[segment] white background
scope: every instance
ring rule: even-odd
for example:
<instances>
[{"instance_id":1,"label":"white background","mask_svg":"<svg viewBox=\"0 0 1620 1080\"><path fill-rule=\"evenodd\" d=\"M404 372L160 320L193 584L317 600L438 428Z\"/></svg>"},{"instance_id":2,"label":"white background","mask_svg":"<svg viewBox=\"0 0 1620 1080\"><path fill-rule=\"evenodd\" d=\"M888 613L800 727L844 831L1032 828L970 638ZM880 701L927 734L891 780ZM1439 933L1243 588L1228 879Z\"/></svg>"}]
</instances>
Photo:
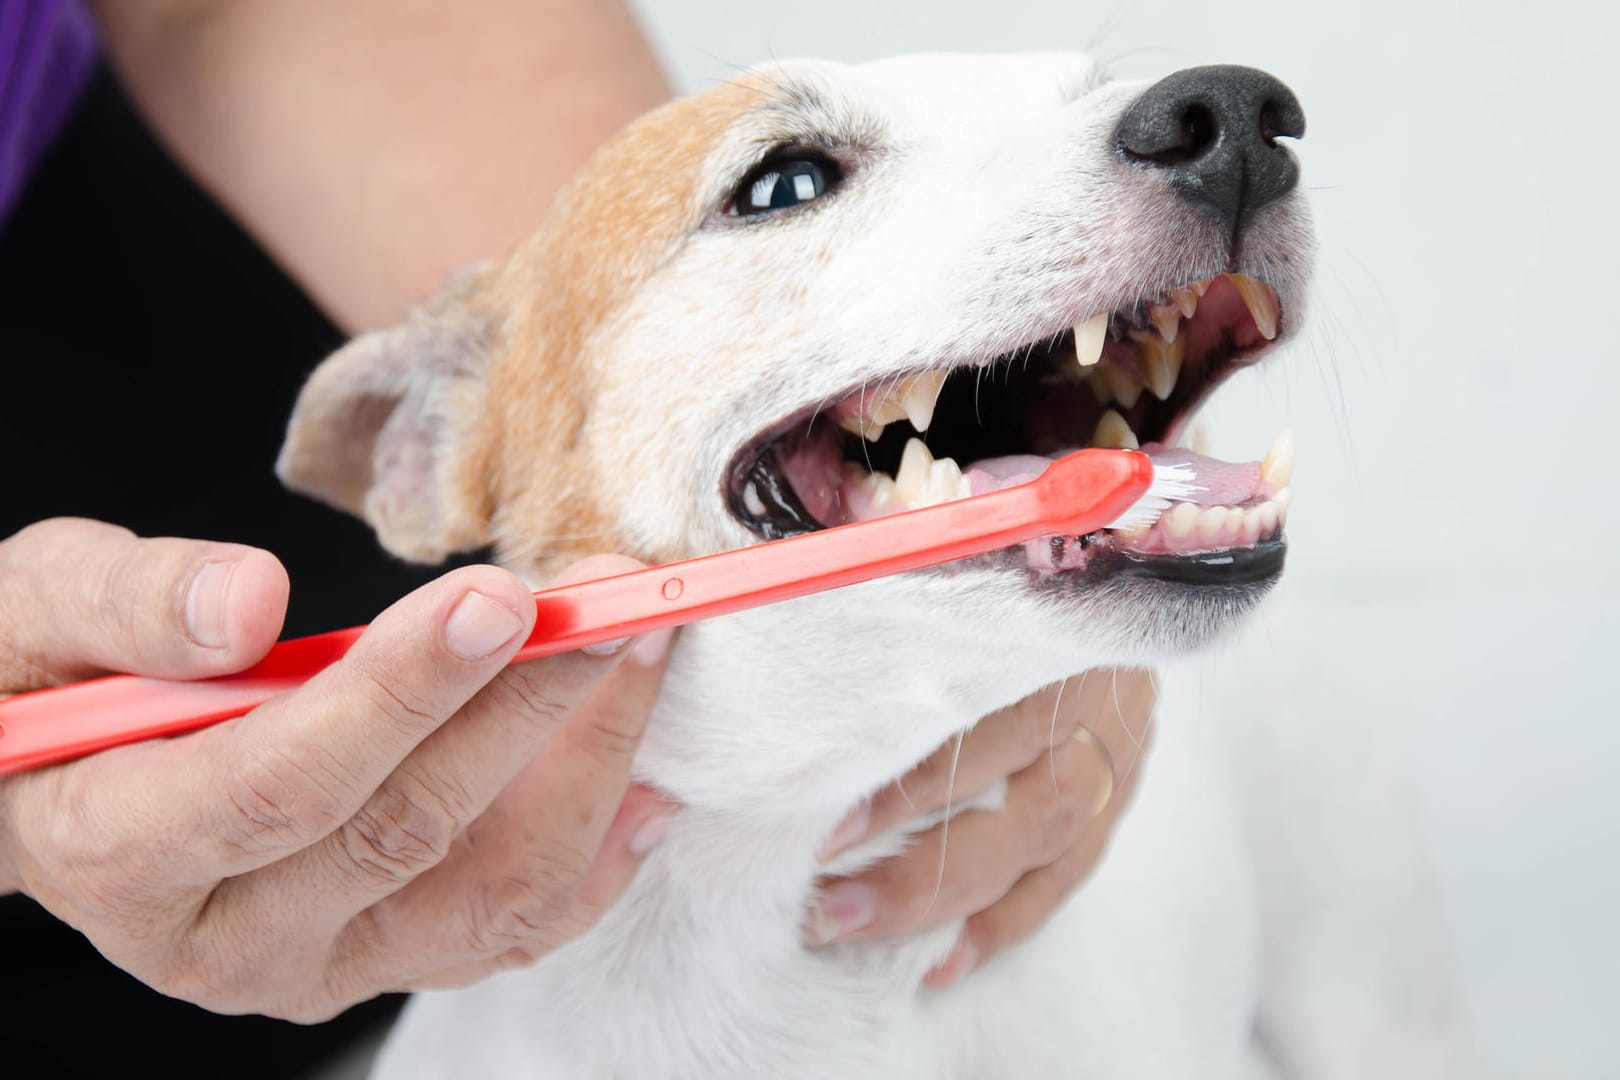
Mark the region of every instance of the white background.
<instances>
[{"instance_id":1,"label":"white background","mask_svg":"<svg viewBox=\"0 0 1620 1080\"><path fill-rule=\"evenodd\" d=\"M1620 1078L1620 861L1620 713L1611 700L1620 590L1611 549L1620 536L1615 487L1620 361L1612 315L1620 290L1615 258L1620 122L1611 50L1620 45L1620 18L1597 4L1368 2L1081 3L828 0L789 3L640 0L637 6L681 91L698 90L756 62L799 55L856 61L900 52L1074 49L1093 52L1122 77L1148 78L1200 63L1246 63L1272 71L1299 93L1310 123L1300 151L1323 243L1309 332L1269 368L1230 384L1210 413L1216 453L1253 459L1284 422L1300 432L1289 576L1269 625L1222 665L1222 677L1264 683L1314 723L1395 725L1419 770L1432 835L1482 1078Z\"/></svg>"}]
</instances>

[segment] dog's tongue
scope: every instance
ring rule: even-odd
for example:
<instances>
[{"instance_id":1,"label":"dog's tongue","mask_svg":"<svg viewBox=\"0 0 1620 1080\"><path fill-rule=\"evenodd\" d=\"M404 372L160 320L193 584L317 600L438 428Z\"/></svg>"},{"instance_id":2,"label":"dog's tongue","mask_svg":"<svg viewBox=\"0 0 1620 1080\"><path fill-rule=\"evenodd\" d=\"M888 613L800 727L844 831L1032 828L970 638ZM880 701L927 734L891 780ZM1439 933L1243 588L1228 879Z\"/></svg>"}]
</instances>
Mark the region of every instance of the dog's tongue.
<instances>
[{"instance_id":1,"label":"dog's tongue","mask_svg":"<svg viewBox=\"0 0 1620 1080\"><path fill-rule=\"evenodd\" d=\"M1151 443L1142 448L1158 467L1184 465L1194 474L1197 491L1187 501L1199 506L1239 506L1258 495L1261 484L1261 462L1232 463L1180 448L1173 448ZM973 495L977 495L1033 480L1052 462L1050 458L1032 455L1012 455L975 461L966 471Z\"/></svg>"}]
</instances>

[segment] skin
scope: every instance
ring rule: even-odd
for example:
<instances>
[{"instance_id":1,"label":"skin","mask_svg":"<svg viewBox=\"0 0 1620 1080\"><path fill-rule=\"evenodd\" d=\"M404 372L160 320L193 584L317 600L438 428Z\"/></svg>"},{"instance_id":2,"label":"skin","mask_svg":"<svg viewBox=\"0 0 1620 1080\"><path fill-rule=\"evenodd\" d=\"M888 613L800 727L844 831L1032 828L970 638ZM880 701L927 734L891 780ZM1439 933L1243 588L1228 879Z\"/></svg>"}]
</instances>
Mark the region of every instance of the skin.
<instances>
[{"instance_id":1,"label":"skin","mask_svg":"<svg viewBox=\"0 0 1620 1080\"><path fill-rule=\"evenodd\" d=\"M505 668L534 617L528 590L511 574L487 565L450 572L384 611L348 657L303 688L219 727L0 780L0 892L23 891L87 935L108 958L160 991L218 1010L318 1021L382 991L453 986L538 958L584 931L621 894L676 807L627 777L661 674L668 636L644 639L606 657L574 653ZM668 96L669 87L627 7L598 0L479 0L477 7L418 0L154 0L97 6L113 62L161 139L339 323L351 332L395 321L461 266L503 251L529 233L559 187L597 143ZM851 817L834 848L1008 780L1005 810L970 812L921 837L909 853L828 888L807 921L809 941L899 935L968 915L959 947L926 981L946 986L1041 925L1093 868L1139 772L1136 759L1154 702L1145 674L1092 672L987 718ZM44 521L0 543L0 695L121 671L185 679L239 671L259 659L279 634L289 582L273 555L234 544L136 537L104 523ZM619 572L632 561L603 555L579 562L558 580Z\"/></svg>"}]
</instances>

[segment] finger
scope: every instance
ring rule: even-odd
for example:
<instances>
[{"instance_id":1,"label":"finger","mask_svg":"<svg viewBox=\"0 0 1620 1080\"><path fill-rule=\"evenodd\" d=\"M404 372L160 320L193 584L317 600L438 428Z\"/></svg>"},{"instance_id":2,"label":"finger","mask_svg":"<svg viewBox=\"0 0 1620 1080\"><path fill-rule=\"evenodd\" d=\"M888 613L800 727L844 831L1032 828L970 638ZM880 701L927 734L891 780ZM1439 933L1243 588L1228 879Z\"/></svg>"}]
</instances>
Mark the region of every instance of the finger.
<instances>
[{"instance_id":1,"label":"finger","mask_svg":"<svg viewBox=\"0 0 1620 1080\"><path fill-rule=\"evenodd\" d=\"M170 678L200 678L242 670L263 657L280 631L288 594L287 574L268 552L240 545L170 538L140 539L125 529L95 521L66 518L37 523L0 543L0 686L0 692L19 692L115 671Z\"/></svg>"},{"instance_id":2,"label":"finger","mask_svg":"<svg viewBox=\"0 0 1620 1080\"><path fill-rule=\"evenodd\" d=\"M1113 784L1105 761L1090 748L1071 739L1010 778L1001 810L971 810L927 830L905 853L883 861L854 878L833 882L824 888L810 919L810 938L817 943L898 936L932 927L989 907L1029 870L1054 861L1073 846L1102 805L1102 800Z\"/></svg>"},{"instance_id":3,"label":"finger","mask_svg":"<svg viewBox=\"0 0 1620 1080\"><path fill-rule=\"evenodd\" d=\"M881 789L868 804L846 820L820 854L824 863L868 836L879 835L907 821L971 799L1024 768L1070 738L1079 719L1075 708L1065 706L1069 679L985 717L959 740L952 739L897 781Z\"/></svg>"},{"instance_id":4,"label":"finger","mask_svg":"<svg viewBox=\"0 0 1620 1080\"><path fill-rule=\"evenodd\" d=\"M1073 710L1072 716L1103 745L1113 763L1117 780L1122 782L1134 772L1148 742L1156 699L1156 689L1152 673L1144 669L1105 668L1091 670L1069 680L1070 701L1063 708Z\"/></svg>"},{"instance_id":5,"label":"finger","mask_svg":"<svg viewBox=\"0 0 1620 1080\"><path fill-rule=\"evenodd\" d=\"M1103 854L1112 831L1100 823L1085 831L1079 842L1052 864L1028 872L998 901L969 917L953 950L924 977L924 984L934 989L946 988L982 966L995 955L1027 939L1044 925L1093 871Z\"/></svg>"},{"instance_id":6,"label":"finger","mask_svg":"<svg viewBox=\"0 0 1620 1080\"><path fill-rule=\"evenodd\" d=\"M1002 898L967 919L954 949L925 976L924 985L941 990L983 966L990 958L1030 937L1054 915L1089 877L1103 857L1117 822L1129 805L1140 782L1141 771L1139 767L1117 784L1101 813L1082 832L1078 842L1050 865L1037 868L1024 875Z\"/></svg>"},{"instance_id":7,"label":"finger","mask_svg":"<svg viewBox=\"0 0 1620 1080\"><path fill-rule=\"evenodd\" d=\"M131 794L135 819L176 840L167 869L173 879L213 883L275 862L327 835L355 814L403 759L499 672L527 635L535 614L531 592L516 576L490 565L459 569L419 589L385 610L342 658L301 687L238 719L176 740L128 748L147 757L115 751L85 760L113 777L112 784Z\"/></svg>"},{"instance_id":8,"label":"finger","mask_svg":"<svg viewBox=\"0 0 1620 1080\"><path fill-rule=\"evenodd\" d=\"M646 856L658 842L678 809L678 805L649 789L632 785L601 845L598 855L581 885L574 910L567 918L582 932L623 895ZM424 990L450 988L469 984L494 973L532 964L547 948L532 939L489 957L460 964L429 975L405 976L391 985L403 990Z\"/></svg>"},{"instance_id":9,"label":"finger","mask_svg":"<svg viewBox=\"0 0 1620 1080\"><path fill-rule=\"evenodd\" d=\"M329 941L353 916L396 891L446 858L456 837L480 815L546 743L595 693L629 649L566 653L506 668L467 702L452 719L426 737L375 790L354 815L312 846L255 873L224 882L211 901L225 932L238 923L275 932L267 935ZM638 735L662 671L631 664L616 683L621 690L596 709L642 711L624 721ZM597 557L577 563L552 584L612 575L640 568L641 564L623 557ZM623 793L622 783L606 810L609 820ZM532 818L522 822L526 831L537 827Z\"/></svg>"},{"instance_id":10,"label":"finger","mask_svg":"<svg viewBox=\"0 0 1620 1080\"><path fill-rule=\"evenodd\" d=\"M637 664L622 665L610 683L562 727L470 829L445 862L358 918L335 950L349 970L348 980L367 985L412 985L432 973L495 961L515 949L532 959L581 934L621 894L667 821L671 805L644 793L627 798L630 761L661 682L662 667Z\"/></svg>"}]
</instances>

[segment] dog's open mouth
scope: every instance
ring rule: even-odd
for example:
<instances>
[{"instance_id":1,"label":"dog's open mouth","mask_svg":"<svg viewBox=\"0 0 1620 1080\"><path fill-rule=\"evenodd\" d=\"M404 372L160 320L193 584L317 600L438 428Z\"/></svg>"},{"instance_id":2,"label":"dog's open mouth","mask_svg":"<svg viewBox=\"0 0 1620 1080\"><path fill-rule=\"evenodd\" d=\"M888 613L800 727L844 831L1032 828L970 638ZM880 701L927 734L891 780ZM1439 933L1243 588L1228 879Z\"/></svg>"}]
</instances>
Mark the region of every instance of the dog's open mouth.
<instances>
[{"instance_id":1,"label":"dog's open mouth","mask_svg":"<svg viewBox=\"0 0 1620 1080\"><path fill-rule=\"evenodd\" d=\"M746 526L765 538L780 537L983 493L1034 478L1055 457L1089 446L1141 448L1160 465L1189 465L1201 491L1172 507L1151 527L1125 532L1104 529L1082 537L1046 536L1025 545L1030 567L1042 573L1106 567L1196 583L1223 583L1272 577L1281 570L1293 453L1291 435L1279 434L1263 462L1230 463L1177 447L1197 409L1226 377L1255 361L1277 336L1281 314L1275 290L1254 278L1225 274L1186 285L1126 310L1100 314L1054 337L982 363L926 371L857 388L827 406L794 416L756 438L732 462L727 493L730 510Z\"/></svg>"}]
</instances>

